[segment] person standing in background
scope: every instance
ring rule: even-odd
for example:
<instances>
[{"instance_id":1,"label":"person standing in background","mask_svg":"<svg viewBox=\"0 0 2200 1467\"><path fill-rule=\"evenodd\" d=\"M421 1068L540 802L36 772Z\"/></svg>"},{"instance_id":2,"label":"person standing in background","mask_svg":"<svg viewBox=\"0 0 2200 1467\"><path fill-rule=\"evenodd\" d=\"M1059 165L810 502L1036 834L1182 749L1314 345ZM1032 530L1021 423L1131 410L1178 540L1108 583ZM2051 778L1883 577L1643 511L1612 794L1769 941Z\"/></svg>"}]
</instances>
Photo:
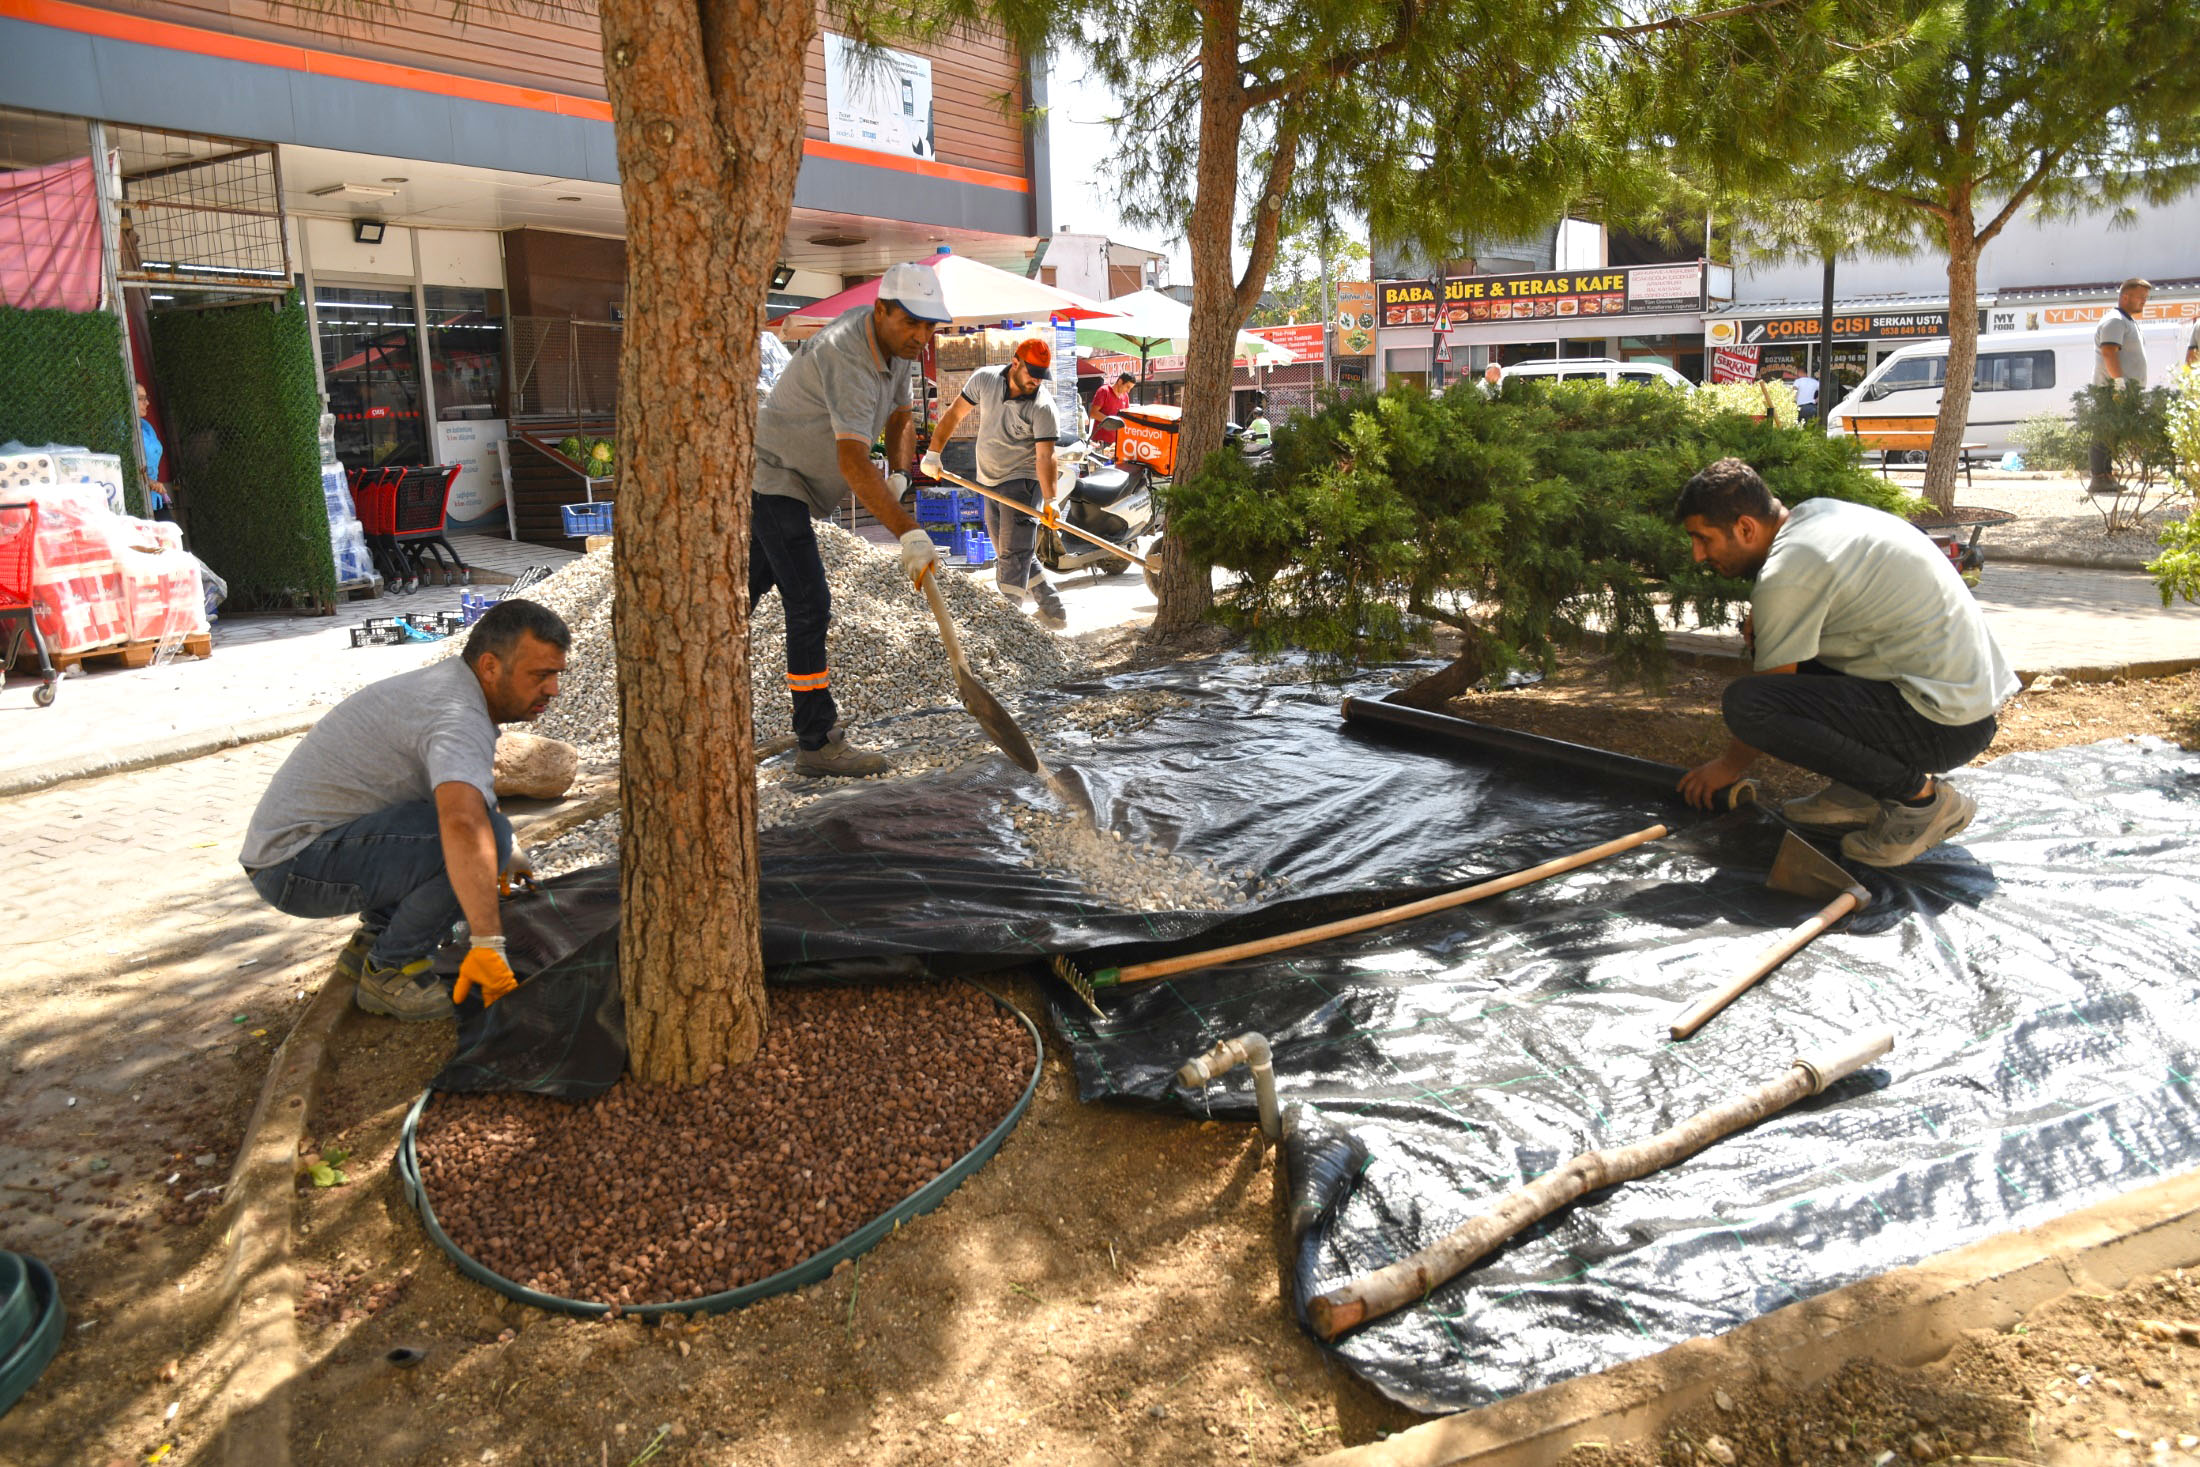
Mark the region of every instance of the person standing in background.
<instances>
[{"instance_id":1,"label":"person standing in background","mask_svg":"<svg viewBox=\"0 0 2200 1467\"><path fill-rule=\"evenodd\" d=\"M149 512L153 519L171 522L175 521L174 506L159 481L159 472L164 456L164 446L149 418L151 407L149 391L142 382L135 385L139 432L146 473L145 487Z\"/></svg>"},{"instance_id":2,"label":"person standing in background","mask_svg":"<svg viewBox=\"0 0 2200 1467\"><path fill-rule=\"evenodd\" d=\"M1091 437L1094 443L1112 448L1117 439L1118 427L1104 421L1120 412L1131 403L1131 387L1134 380L1130 372L1122 372L1110 383L1104 384L1094 394L1090 407L1093 424Z\"/></svg>"},{"instance_id":3,"label":"person standing in background","mask_svg":"<svg viewBox=\"0 0 2200 1467\"><path fill-rule=\"evenodd\" d=\"M2151 282L2135 276L2121 283L2116 308L2103 318L2095 333L2096 359L2092 387L2112 386L2120 390L2144 390L2148 367L2143 340L2137 321L2151 293ZM2106 444L2094 443L2090 449L2091 480L2087 492L2114 492L2116 487L2110 476L2110 456Z\"/></svg>"},{"instance_id":4,"label":"person standing in background","mask_svg":"<svg viewBox=\"0 0 2200 1467\"><path fill-rule=\"evenodd\" d=\"M977 413L975 475L977 483L1033 511L1041 511L1053 498L1056 482L1055 446L1059 435L1058 412L1051 382L1052 350L1045 338L1020 341L1009 363L977 369L964 383L961 393L940 419L919 469L936 480L945 470L940 450L971 412ZM996 548L995 576L997 591L1014 606L1035 600L1039 622L1053 631L1067 626L1066 606L1041 569L1036 554L1038 521L987 499L985 506L986 525Z\"/></svg>"}]
</instances>

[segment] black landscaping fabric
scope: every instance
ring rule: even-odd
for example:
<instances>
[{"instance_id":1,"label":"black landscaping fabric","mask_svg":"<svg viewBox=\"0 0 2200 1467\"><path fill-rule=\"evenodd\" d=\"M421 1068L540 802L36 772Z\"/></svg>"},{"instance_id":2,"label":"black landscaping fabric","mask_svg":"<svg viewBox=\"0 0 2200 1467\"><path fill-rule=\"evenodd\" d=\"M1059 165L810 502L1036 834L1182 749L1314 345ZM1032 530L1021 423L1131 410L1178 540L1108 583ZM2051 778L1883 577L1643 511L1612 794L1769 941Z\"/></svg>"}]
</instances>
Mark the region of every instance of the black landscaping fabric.
<instances>
[{"instance_id":1,"label":"black landscaping fabric","mask_svg":"<svg viewBox=\"0 0 2200 1467\"><path fill-rule=\"evenodd\" d=\"M1286 929L1518 868L1663 820L1674 834L1588 869L1412 923L1217 970L1101 991L1102 1019L1055 984L1052 1020L1074 1053L1082 1097L1252 1122L1255 1104L1243 1070L1194 1097L1171 1087L1174 1068L1220 1039L1252 1029L1268 1037L1293 1132L1282 1153L1293 1226L1282 1278L1295 1304L1418 1248L1579 1151L1637 1140L1780 1074L1791 1059L1868 1028L1893 1028L1894 1052L1826 1093L1654 1176L1595 1194L1526 1233L1420 1303L1339 1341L1337 1358L1390 1396L1423 1412L1469 1408L1619 1363L1991 1234L2028 1226L2200 1163L2193 1077L2200 1062L2200 758L2151 739L2008 757L1958 777L1981 807L1969 832L1898 873L1856 868L1873 904L1793 959L1683 1044L1665 1037L1671 1018L1817 904L1762 887L1781 829L1764 813L1698 818L1641 785L1476 758L1422 736L1341 723L1338 689L1292 681L1294 668L1227 661L1115 679L1062 697L1168 688L1187 700L1143 730L1090 746L1042 713L1026 724L1047 759L1076 768L1108 829L1292 883L1253 910L1153 917L1107 910L1069 880L1025 870L1005 804L1051 798L1004 759L990 756L933 779L847 789L764 839L765 953L778 978L963 971L1070 954L1088 969ZM508 1085L598 1041L616 884L600 871L550 884L544 974L460 1031L475 1081ZM498 1053L492 1023L528 1040L517 1061Z\"/></svg>"}]
</instances>

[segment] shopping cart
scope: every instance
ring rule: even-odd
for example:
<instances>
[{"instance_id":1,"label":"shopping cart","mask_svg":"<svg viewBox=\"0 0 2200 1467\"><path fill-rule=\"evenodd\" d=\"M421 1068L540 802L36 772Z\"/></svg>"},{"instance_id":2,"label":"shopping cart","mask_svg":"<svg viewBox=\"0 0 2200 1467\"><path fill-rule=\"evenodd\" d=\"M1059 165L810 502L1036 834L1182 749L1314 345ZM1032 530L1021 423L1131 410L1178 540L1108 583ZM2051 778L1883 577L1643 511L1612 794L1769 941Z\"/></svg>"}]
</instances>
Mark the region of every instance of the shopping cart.
<instances>
[{"instance_id":1,"label":"shopping cart","mask_svg":"<svg viewBox=\"0 0 2200 1467\"><path fill-rule=\"evenodd\" d=\"M394 594L414 589L417 581L408 558L394 540L397 491L405 469L389 467L367 467L352 471L352 496L371 557L388 590Z\"/></svg>"},{"instance_id":2,"label":"shopping cart","mask_svg":"<svg viewBox=\"0 0 2200 1467\"><path fill-rule=\"evenodd\" d=\"M432 556L437 580L443 584L471 584L471 570L446 537L447 500L461 466L428 465L404 469L396 489L392 533L399 552L408 559L411 572L408 589L420 582Z\"/></svg>"},{"instance_id":3,"label":"shopping cart","mask_svg":"<svg viewBox=\"0 0 2200 1467\"><path fill-rule=\"evenodd\" d=\"M60 673L54 668L45 638L36 623L32 601L32 578L39 512L36 501L0 504L0 623L8 624L4 657L0 657L0 678L13 666L26 630L38 654L41 682L34 694L34 702L41 707L51 706L57 695Z\"/></svg>"}]
</instances>

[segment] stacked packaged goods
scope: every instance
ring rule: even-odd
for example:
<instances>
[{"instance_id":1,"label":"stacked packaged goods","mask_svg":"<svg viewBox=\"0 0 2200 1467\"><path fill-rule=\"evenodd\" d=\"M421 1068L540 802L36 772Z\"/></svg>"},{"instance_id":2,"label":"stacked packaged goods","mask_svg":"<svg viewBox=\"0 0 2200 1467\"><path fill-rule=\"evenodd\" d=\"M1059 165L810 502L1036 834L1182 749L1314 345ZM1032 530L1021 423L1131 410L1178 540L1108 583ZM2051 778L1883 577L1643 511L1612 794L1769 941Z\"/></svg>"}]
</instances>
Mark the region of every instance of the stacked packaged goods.
<instances>
[{"instance_id":1,"label":"stacked packaged goods","mask_svg":"<svg viewBox=\"0 0 2200 1467\"><path fill-rule=\"evenodd\" d=\"M52 654L65 655L92 651L130 641L129 609L108 523L118 518L105 507L104 494L89 486L49 484L33 494L40 508L32 575L33 614Z\"/></svg>"},{"instance_id":2,"label":"stacked packaged goods","mask_svg":"<svg viewBox=\"0 0 2200 1467\"><path fill-rule=\"evenodd\" d=\"M357 517L347 471L337 459L334 446L334 415L326 414L322 417L320 445L322 487L338 584L349 585L374 579L376 572L362 524Z\"/></svg>"}]
</instances>

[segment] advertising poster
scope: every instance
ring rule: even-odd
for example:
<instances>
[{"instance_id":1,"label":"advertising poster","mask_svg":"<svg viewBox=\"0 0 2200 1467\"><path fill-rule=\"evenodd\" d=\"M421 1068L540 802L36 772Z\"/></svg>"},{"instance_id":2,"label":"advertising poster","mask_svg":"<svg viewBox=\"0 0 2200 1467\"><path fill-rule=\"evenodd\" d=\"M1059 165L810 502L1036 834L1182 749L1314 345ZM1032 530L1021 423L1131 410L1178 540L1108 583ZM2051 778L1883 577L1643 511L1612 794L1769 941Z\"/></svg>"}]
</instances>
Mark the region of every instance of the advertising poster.
<instances>
[{"instance_id":1,"label":"advertising poster","mask_svg":"<svg viewBox=\"0 0 2200 1467\"><path fill-rule=\"evenodd\" d=\"M1335 288L1336 328L1336 354L1340 359L1373 356L1376 346L1375 330L1378 320L1377 286L1372 282L1343 282Z\"/></svg>"},{"instance_id":2,"label":"advertising poster","mask_svg":"<svg viewBox=\"0 0 2200 1467\"><path fill-rule=\"evenodd\" d=\"M1701 311L1705 306L1704 273L1701 264L1692 263L1683 265L1639 266L1627 269L1627 310L1632 313L1676 313Z\"/></svg>"},{"instance_id":3,"label":"advertising poster","mask_svg":"<svg viewBox=\"0 0 2200 1467\"><path fill-rule=\"evenodd\" d=\"M1267 339L1293 353L1297 364L1320 363L1324 357L1326 331L1321 323L1303 323L1274 327L1247 328L1247 334ZM1251 359L1241 356L1235 359L1234 367L1243 369L1259 365Z\"/></svg>"},{"instance_id":4,"label":"advertising poster","mask_svg":"<svg viewBox=\"0 0 2200 1467\"><path fill-rule=\"evenodd\" d=\"M503 484L492 446L507 436L505 420L470 419L440 422L435 425L436 462L459 465L460 471L451 486L446 518L454 524L476 521L502 506L504 499Z\"/></svg>"},{"instance_id":5,"label":"advertising poster","mask_svg":"<svg viewBox=\"0 0 2200 1467\"><path fill-rule=\"evenodd\" d=\"M928 59L892 50L860 48L841 35L824 35L829 142L929 160L935 156L931 64Z\"/></svg>"},{"instance_id":6,"label":"advertising poster","mask_svg":"<svg viewBox=\"0 0 2200 1467\"><path fill-rule=\"evenodd\" d=\"M1755 381L1758 375L1760 362L1760 349L1755 346L1714 346L1711 353L1711 380L1715 383Z\"/></svg>"}]
</instances>

